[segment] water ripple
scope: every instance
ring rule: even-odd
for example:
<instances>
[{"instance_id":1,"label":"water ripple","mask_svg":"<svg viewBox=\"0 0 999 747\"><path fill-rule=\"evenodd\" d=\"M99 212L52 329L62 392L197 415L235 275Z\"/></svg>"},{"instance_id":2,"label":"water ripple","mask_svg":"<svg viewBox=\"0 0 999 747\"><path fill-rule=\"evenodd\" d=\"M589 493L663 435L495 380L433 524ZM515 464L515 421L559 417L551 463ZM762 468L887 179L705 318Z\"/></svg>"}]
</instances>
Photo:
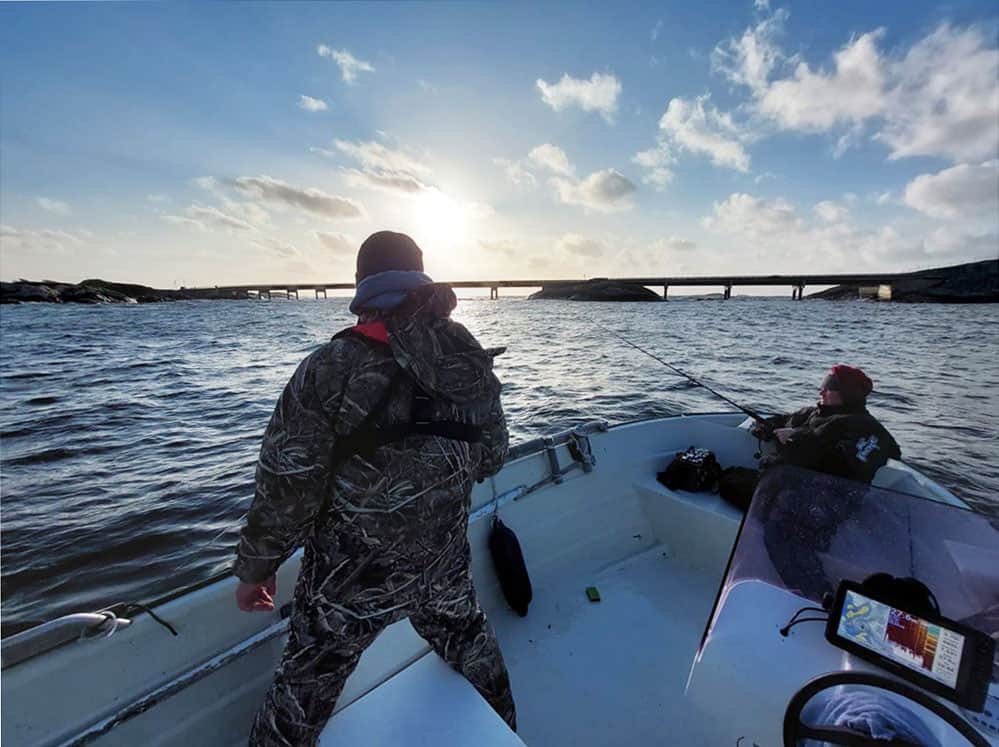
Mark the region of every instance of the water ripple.
<instances>
[{"instance_id":1,"label":"water ripple","mask_svg":"<svg viewBox=\"0 0 999 747\"><path fill-rule=\"evenodd\" d=\"M0 462L3 508L2 583L4 634L30 622L124 600L146 600L224 569L230 563L238 521L249 505L259 440L280 391L302 357L352 321L345 298L300 303L190 302L132 307L7 306L0 317ZM682 413L725 410L729 407L610 335L609 327L747 405L763 410L796 409L814 401L821 377L831 364L848 363L866 368L878 384L870 406L900 441L906 460L984 511L999 508L999 404L999 371L992 362L999 347L999 307L800 303L782 299L657 304L570 304L505 298L500 302L463 299L455 315L487 345L509 348L496 362L514 442L597 417L617 422Z\"/></svg>"}]
</instances>

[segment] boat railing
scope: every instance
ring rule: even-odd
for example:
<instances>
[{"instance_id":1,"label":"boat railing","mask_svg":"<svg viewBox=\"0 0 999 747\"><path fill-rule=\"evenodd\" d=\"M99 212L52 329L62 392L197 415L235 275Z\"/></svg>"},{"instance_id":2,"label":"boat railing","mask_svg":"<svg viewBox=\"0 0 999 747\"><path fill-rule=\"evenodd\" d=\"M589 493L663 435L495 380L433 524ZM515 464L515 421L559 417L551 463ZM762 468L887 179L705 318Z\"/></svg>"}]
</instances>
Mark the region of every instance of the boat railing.
<instances>
[{"instance_id":1,"label":"boat railing","mask_svg":"<svg viewBox=\"0 0 999 747\"><path fill-rule=\"evenodd\" d=\"M36 626L2 641L0 648L0 657L4 669L68 642L75 640L110 636L118 630L131 624L131 619L120 617L111 610L103 610L95 613L76 613L63 616Z\"/></svg>"},{"instance_id":2,"label":"boat railing","mask_svg":"<svg viewBox=\"0 0 999 747\"><path fill-rule=\"evenodd\" d=\"M509 449L507 461L509 461L544 450L549 447L555 447L571 443L577 438L595 433L608 431L609 427L608 421L603 420L597 420L588 422L545 436L518 443Z\"/></svg>"}]
</instances>

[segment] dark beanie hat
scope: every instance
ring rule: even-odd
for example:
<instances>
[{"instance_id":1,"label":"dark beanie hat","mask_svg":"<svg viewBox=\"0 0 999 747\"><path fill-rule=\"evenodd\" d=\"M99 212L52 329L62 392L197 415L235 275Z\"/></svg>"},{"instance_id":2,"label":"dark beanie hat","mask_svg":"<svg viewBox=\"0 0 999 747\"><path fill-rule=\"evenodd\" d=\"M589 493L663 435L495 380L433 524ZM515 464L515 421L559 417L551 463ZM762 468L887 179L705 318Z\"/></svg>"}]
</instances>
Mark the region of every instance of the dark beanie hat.
<instances>
[{"instance_id":1,"label":"dark beanie hat","mask_svg":"<svg viewBox=\"0 0 999 747\"><path fill-rule=\"evenodd\" d=\"M841 364L832 367L822 383L822 387L830 390L839 391L846 402L863 402L873 389L873 382L861 369Z\"/></svg>"},{"instance_id":2,"label":"dark beanie hat","mask_svg":"<svg viewBox=\"0 0 999 747\"><path fill-rule=\"evenodd\" d=\"M368 237L361 245L357 257L357 283L371 275L393 270L412 271L423 271L422 251L411 237L405 234L389 231L379 231Z\"/></svg>"}]
</instances>

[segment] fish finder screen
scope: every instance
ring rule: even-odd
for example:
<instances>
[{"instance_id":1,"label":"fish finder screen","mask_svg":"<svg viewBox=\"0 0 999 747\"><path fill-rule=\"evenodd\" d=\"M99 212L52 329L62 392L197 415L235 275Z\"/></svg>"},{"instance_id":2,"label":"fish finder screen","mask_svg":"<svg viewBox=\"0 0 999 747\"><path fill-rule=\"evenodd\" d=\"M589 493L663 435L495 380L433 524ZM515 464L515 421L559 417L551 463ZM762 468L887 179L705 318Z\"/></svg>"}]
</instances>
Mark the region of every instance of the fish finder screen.
<instances>
[{"instance_id":1,"label":"fish finder screen","mask_svg":"<svg viewBox=\"0 0 999 747\"><path fill-rule=\"evenodd\" d=\"M853 590L847 590L838 625L838 635L904 666L934 679L951 688L956 688L965 641L965 636L884 603L873 600Z\"/></svg>"}]
</instances>

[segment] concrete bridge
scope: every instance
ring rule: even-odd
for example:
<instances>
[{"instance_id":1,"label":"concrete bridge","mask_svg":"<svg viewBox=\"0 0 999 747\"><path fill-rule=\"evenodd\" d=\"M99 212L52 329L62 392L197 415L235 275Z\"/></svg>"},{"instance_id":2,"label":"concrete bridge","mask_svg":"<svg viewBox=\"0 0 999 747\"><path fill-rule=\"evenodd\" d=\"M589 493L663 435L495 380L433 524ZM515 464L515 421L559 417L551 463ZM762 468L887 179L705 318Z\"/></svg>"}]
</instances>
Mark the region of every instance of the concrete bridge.
<instances>
[{"instance_id":1,"label":"concrete bridge","mask_svg":"<svg viewBox=\"0 0 999 747\"><path fill-rule=\"evenodd\" d=\"M662 289L664 300L668 297L669 287L704 287L717 286L723 288L723 298L730 299L733 286L789 286L792 290L792 298L800 301L807 285L818 286L853 285L861 286L861 293L885 300L891 300L891 283L914 273L866 273L860 274L758 275L669 276L653 276L614 278L569 279L479 280L461 280L448 282L453 288L490 288L490 299L498 299L500 288L537 288L588 283L592 280L605 280ZM260 298L271 299L272 293L298 299L300 291L313 290L316 298L327 297L327 290L349 290L355 287L354 282L289 284L285 283L218 286L211 288L184 288L189 293L255 295Z\"/></svg>"}]
</instances>

